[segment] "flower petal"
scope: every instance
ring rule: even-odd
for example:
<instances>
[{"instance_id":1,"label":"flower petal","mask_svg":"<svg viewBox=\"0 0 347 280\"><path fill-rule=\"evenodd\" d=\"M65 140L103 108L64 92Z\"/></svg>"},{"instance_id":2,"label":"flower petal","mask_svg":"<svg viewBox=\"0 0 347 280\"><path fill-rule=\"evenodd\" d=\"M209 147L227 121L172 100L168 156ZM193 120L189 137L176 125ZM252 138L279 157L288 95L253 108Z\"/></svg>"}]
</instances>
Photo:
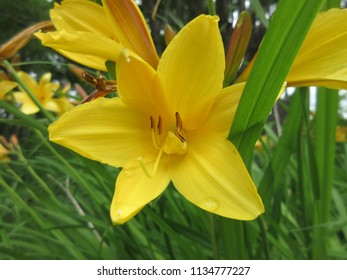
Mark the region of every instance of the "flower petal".
<instances>
[{"instance_id":1,"label":"flower petal","mask_svg":"<svg viewBox=\"0 0 347 280\"><path fill-rule=\"evenodd\" d=\"M75 107L61 116L58 120L49 126L50 140L66 147L88 158L96 160L117 167L121 166L127 168L140 166L137 159L140 156L147 161L154 161L157 155L158 151L154 148L149 127L149 120L140 113L130 109L118 98L100 98L95 101L83 104Z\"/></svg>"},{"instance_id":2,"label":"flower petal","mask_svg":"<svg viewBox=\"0 0 347 280\"><path fill-rule=\"evenodd\" d=\"M158 56L144 17L134 1L124 0L119 0L115 1L111 0L102 0L108 19L115 33L122 45L130 49L139 55L147 62L155 68L158 63Z\"/></svg>"},{"instance_id":3,"label":"flower petal","mask_svg":"<svg viewBox=\"0 0 347 280\"><path fill-rule=\"evenodd\" d=\"M167 102L170 106L172 116L174 116L175 112L179 112L186 129L193 129L198 127L206 118L216 96L221 91L224 75L225 62L223 45L218 26L218 17L214 17L202 15L189 22L175 37L164 52L158 66L158 74L161 80L167 96Z\"/></svg>"},{"instance_id":4,"label":"flower petal","mask_svg":"<svg viewBox=\"0 0 347 280\"><path fill-rule=\"evenodd\" d=\"M39 89L37 95L40 101L45 102L49 102L52 98L54 94L54 90L55 92L59 87L59 85L60 84L51 82L51 73L48 72L48 73L43 74L40 79L38 87L39 87Z\"/></svg>"},{"instance_id":5,"label":"flower petal","mask_svg":"<svg viewBox=\"0 0 347 280\"><path fill-rule=\"evenodd\" d=\"M202 133L220 133L222 138L226 138L228 135L241 97L245 84L246 83L240 83L224 88L217 96L206 120L199 131Z\"/></svg>"},{"instance_id":6,"label":"flower petal","mask_svg":"<svg viewBox=\"0 0 347 280\"><path fill-rule=\"evenodd\" d=\"M20 109L23 113L30 115L39 112L39 109L29 96L24 92L14 92L13 94L15 101L21 104Z\"/></svg>"},{"instance_id":7,"label":"flower petal","mask_svg":"<svg viewBox=\"0 0 347 280\"><path fill-rule=\"evenodd\" d=\"M10 81L4 80L6 81L0 81L0 99L2 99L5 95L8 92L14 89L18 84L16 82Z\"/></svg>"},{"instance_id":8,"label":"flower petal","mask_svg":"<svg viewBox=\"0 0 347 280\"><path fill-rule=\"evenodd\" d=\"M188 151L184 157L171 157L168 166L170 177L178 191L190 201L201 208L211 212L225 217L242 220L252 220L264 212L264 207L253 182L244 165L240 156L232 143L219 137L211 137L203 139L199 137L195 137L194 141L190 141Z\"/></svg>"},{"instance_id":9,"label":"flower petal","mask_svg":"<svg viewBox=\"0 0 347 280\"><path fill-rule=\"evenodd\" d=\"M164 105L162 90L161 89L159 84L158 86L159 81L156 76L156 71L151 66L138 56L132 52L127 50L123 50L123 54L118 59L116 67L118 92L122 100L131 107L148 113L148 121L150 116L156 116L164 113L159 113L157 109L163 109Z\"/></svg>"},{"instance_id":10,"label":"flower petal","mask_svg":"<svg viewBox=\"0 0 347 280\"><path fill-rule=\"evenodd\" d=\"M106 71L105 63L107 60L116 61L123 47L115 41L109 38L100 36L101 35L88 32L77 31L75 32L63 30L46 33L39 32L34 35L41 40L43 45L52 48L68 58L88 67L101 70Z\"/></svg>"},{"instance_id":11,"label":"flower petal","mask_svg":"<svg viewBox=\"0 0 347 280\"><path fill-rule=\"evenodd\" d=\"M73 1L63 1L61 5L56 3L54 7L50 12L50 16L57 30L76 31L83 31L101 35L101 36L109 38L117 39L114 33L105 19L106 18L106 14L103 7L91 1L79 0L75 0Z\"/></svg>"},{"instance_id":12,"label":"flower petal","mask_svg":"<svg viewBox=\"0 0 347 280\"><path fill-rule=\"evenodd\" d=\"M288 86L313 86L317 85L335 88L347 88L347 48L345 47L347 44L347 9L332 9L318 15L313 24L295 60L287 77Z\"/></svg>"},{"instance_id":13,"label":"flower petal","mask_svg":"<svg viewBox=\"0 0 347 280\"><path fill-rule=\"evenodd\" d=\"M24 84L25 84L36 96L39 90L39 86L34 78L30 75L22 71L20 71L19 70L18 75Z\"/></svg>"},{"instance_id":14,"label":"flower petal","mask_svg":"<svg viewBox=\"0 0 347 280\"><path fill-rule=\"evenodd\" d=\"M111 219L114 224L123 224L134 216L148 203L160 195L165 189L170 182L165 165L164 164L159 166L159 167L154 178L146 177L142 169L138 168L122 170L117 179L114 197L113 198L110 211Z\"/></svg>"}]
</instances>

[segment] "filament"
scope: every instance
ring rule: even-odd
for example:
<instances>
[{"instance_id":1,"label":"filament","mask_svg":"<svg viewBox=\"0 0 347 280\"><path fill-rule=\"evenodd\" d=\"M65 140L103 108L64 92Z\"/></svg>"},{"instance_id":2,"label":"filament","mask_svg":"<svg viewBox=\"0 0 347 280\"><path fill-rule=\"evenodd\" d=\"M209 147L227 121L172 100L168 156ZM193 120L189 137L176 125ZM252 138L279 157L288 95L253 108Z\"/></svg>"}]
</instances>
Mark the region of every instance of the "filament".
<instances>
[{"instance_id":1,"label":"filament","mask_svg":"<svg viewBox=\"0 0 347 280\"><path fill-rule=\"evenodd\" d=\"M156 159L154 166L151 173L148 171L143 161L143 159L142 157L138 157L137 159L142 169L147 177L153 179L157 171L159 164L161 158L163 153L164 149L165 148L161 147Z\"/></svg>"}]
</instances>

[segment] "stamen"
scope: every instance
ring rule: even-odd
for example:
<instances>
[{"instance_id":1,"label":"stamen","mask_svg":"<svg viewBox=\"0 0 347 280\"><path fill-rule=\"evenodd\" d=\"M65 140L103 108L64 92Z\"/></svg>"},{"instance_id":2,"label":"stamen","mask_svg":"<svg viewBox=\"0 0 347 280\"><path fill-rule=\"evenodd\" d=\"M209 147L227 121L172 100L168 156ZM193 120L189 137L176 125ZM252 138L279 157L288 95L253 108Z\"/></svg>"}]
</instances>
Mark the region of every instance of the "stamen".
<instances>
[{"instance_id":1,"label":"stamen","mask_svg":"<svg viewBox=\"0 0 347 280\"><path fill-rule=\"evenodd\" d=\"M183 125L182 120L178 112L175 113L176 121L176 125L177 131L175 135L180 139L182 143L185 143L186 142L185 135L183 129Z\"/></svg>"},{"instance_id":2,"label":"stamen","mask_svg":"<svg viewBox=\"0 0 347 280\"><path fill-rule=\"evenodd\" d=\"M176 121L176 127L180 133L183 129L183 126L181 118L178 112L175 113Z\"/></svg>"},{"instance_id":3,"label":"stamen","mask_svg":"<svg viewBox=\"0 0 347 280\"><path fill-rule=\"evenodd\" d=\"M150 118L151 129L154 130L155 133L155 126L154 119L151 115Z\"/></svg>"},{"instance_id":4,"label":"stamen","mask_svg":"<svg viewBox=\"0 0 347 280\"><path fill-rule=\"evenodd\" d=\"M161 135L162 133L162 119L160 115L159 116L157 130L158 128L158 134Z\"/></svg>"},{"instance_id":5,"label":"stamen","mask_svg":"<svg viewBox=\"0 0 347 280\"><path fill-rule=\"evenodd\" d=\"M150 121L151 129L152 139L153 145L154 145L156 149L160 150L160 149L162 145L160 140L159 137L161 135L162 131L162 120L161 116L159 116L158 123L158 125L156 127L155 122L154 119L151 115L150 117ZM157 127L158 131L158 134L156 134L156 128Z\"/></svg>"},{"instance_id":6,"label":"stamen","mask_svg":"<svg viewBox=\"0 0 347 280\"><path fill-rule=\"evenodd\" d=\"M155 175L157 171L159 164L161 158L164 150L164 146L163 148L162 146L157 156L152 172L150 174L146 167L143 161L142 157L138 157L137 159L142 169L147 177L151 179L154 178Z\"/></svg>"}]
</instances>

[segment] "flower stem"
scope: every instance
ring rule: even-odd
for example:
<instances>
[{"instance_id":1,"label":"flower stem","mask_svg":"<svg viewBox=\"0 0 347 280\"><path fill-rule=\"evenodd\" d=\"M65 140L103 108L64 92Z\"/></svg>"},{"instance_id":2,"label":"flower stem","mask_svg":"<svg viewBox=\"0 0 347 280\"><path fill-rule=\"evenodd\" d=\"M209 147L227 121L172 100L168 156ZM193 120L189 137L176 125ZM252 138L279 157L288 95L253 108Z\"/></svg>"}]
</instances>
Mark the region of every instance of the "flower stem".
<instances>
[{"instance_id":1,"label":"flower stem","mask_svg":"<svg viewBox=\"0 0 347 280\"><path fill-rule=\"evenodd\" d=\"M53 122L55 119L52 114L47 111L38 100L35 95L30 89L22 80L19 76L16 71L10 63L6 60L5 59L2 63L4 64L12 75L13 77L23 89L29 96L35 104L40 110L47 119L51 122Z\"/></svg>"}]
</instances>

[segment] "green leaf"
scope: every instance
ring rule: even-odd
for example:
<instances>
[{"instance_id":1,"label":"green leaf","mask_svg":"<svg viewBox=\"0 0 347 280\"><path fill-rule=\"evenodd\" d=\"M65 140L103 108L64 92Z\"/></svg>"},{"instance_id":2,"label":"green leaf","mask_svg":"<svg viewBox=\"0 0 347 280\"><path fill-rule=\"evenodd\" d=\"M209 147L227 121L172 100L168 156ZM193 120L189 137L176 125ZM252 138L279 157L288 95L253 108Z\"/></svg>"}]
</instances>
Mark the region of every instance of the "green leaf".
<instances>
[{"instance_id":1,"label":"green leaf","mask_svg":"<svg viewBox=\"0 0 347 280\"><path fill-rule=\"evenodd\" d=\"M260 134L262 129L275 102L282 86L298 51L310 27L324 0L311 1L291 0L282 0L279 4L265 37L261 45L256 59L243 92L229 137L239 150L242 157L247 158Z\"/></svg>"},{"instance_id":2,"label":"green leaf","mask_svg":"<svg viewBox=\"0 0 347 280\"><path fill-rule=\"evenodd\" d=\"M260 0L251 0L251 5L256 14L259 18L263 25L268 29L269 23L268 19L267 19L263 8L259 1Z\"/></svg>"}]
</instances>

